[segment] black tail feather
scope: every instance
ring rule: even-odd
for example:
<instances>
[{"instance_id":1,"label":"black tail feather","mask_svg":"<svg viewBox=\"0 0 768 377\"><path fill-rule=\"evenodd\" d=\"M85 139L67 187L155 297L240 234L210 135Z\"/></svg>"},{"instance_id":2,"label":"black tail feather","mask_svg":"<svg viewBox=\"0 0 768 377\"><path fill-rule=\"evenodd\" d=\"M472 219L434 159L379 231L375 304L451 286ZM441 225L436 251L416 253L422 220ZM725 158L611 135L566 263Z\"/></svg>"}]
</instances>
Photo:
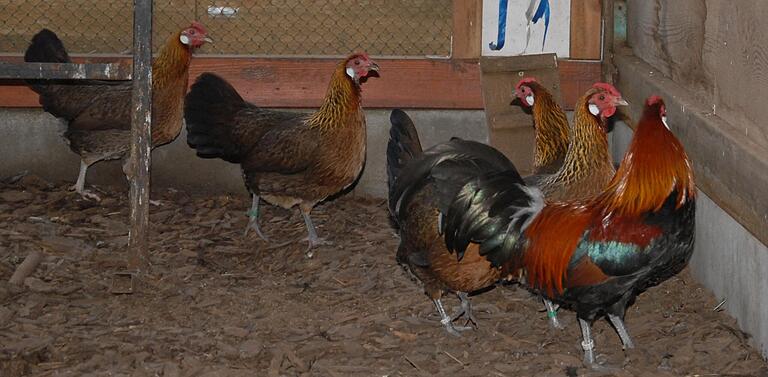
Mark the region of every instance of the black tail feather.
<instances>
[{"instance_id":1,"label":"black tail feather","mask_svg":"<svg viewBox=\"0 0 768 377\"><path fill-rule=\"evenodd\" d=\"M198 77L185 98L184 114L188 133L187 138L188 145L196 150L198 156L204 158L220 158L233 163L239 163L246 152L233 138L230 128L238 111L248 106L244 100L230 84L220 77L211 73L203 73Z\"/></svg>"},{"instance_id":2,"label":"black tail feather","mask_svg":"<svg viewBox=\"0 0 768 377\"><path fill-rule=\"evenodd\" d=\"M71 61L65 48L62 42L55 33L47 29L43 29L34 36L30 45L25 53L24 60L26 62L64 63L67 63Z\"/></svg>"},{"instance_id":3,"label":"black tail feather","mask_svg":"<svg viewBox=\"0 0 768 377\"><path fill-rule=\"evenodd\" d=\"M445 218L445 242L448 250L457 252L458 258L462 257L470 242L480 244L480 254L484 256L496 267L501 265L519 255L521 234L544 206L543 194L536 188L526 187L522 179L514 169L480 176L464 185L456 195Z\"/></svg>"},{"instance_id":4,"label":"black tail feather","mask_svg":"<svg viewBox=\"0 0 768 377\"><path fill-rule=\"evenodd\" d=\"M418 134L412 121L408 115L403 111L399 109L395 109L391 112L390 119L391 124L390 133L390 138L387 147L387 165L388 183L390 203L390 210L394 209L393 197L396 179L399 177L403 167L411 160L422 155L422 149Z\"/></svg>"},{"instance_id":5,"label":"black tail feather","mask_svg":"<svg viewBox=\"0 0 768 377\"><path fill-rule=\"evenodd\" d=\"M43 29L34 36L30 45L27 49L24 56L24 61L34 63L69 63L71 60L62 42L55 33L48 29ZM27 84L35 91L41 95L40 101L45 108L48 100L43 96L49 94L45 89L52 85L67 82L63 80L26 80Z\"/></svg>"}]
</instances>

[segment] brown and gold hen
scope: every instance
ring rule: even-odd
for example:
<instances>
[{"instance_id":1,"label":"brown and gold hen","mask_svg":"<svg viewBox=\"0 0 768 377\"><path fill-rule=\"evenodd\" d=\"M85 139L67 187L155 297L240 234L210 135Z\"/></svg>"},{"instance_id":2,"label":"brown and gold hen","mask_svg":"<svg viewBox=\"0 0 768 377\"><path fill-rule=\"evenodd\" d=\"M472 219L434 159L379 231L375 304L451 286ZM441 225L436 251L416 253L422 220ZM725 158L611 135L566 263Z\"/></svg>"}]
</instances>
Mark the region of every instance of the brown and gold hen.
<instances>
[{"instance_id":1,"label":"brown and gold hen","mask_svg":"<svg viewBox=\"0 0 768 377\"><path fill-rule=\"evenodd\" d=\"M39 100L45 111L66 121L67 128L64 134L72 151L81 157L80 172L74 188L82 196L99 200L98 196L84 189L86 173L89 166L101 160L123 159L123 171L128 177L127 160L130 140L131 118L131 82L111 82L92 80L28 80L30 87L40 95ZM192 22L190 26L172 35L153 62L152 69L153 83L152 100L153 104L152 119L152 148L169 143L179 135L182 125L183 98L188 84L188 70L193 51L211 41L204 26L197 22ZM44 29L35 35L25 54L25 62L67 63L71 61L60 39L50 30Z\"/></svg>"},{"instance_id":2,"label":"brown and gold hen","mask_svg":"<svg viewBox=\"0 0 768 377\"><path fill-rule=\"evenodd\" d=\"M250 221L246 229L253 228L262 239L266 239L258 224L259 200L288 209L298 205L308 231L307 257L312 257L314 247L324 241L318 237L309 213L316 204L351 185L359 175L365 162L366 152L366 123L361 100L361 85L370 77L378 77L379 66L362 52L350 56L339 63L334 71L323 103L315 113L308 114L267 110L246 102L228 82L212 73L203 73L196 81L186 98L185 115L188 133L188 144L203 158L218 158L241 165L246 186L252 195L252 207L249 213Z\"/></svg>"}]
</instances>

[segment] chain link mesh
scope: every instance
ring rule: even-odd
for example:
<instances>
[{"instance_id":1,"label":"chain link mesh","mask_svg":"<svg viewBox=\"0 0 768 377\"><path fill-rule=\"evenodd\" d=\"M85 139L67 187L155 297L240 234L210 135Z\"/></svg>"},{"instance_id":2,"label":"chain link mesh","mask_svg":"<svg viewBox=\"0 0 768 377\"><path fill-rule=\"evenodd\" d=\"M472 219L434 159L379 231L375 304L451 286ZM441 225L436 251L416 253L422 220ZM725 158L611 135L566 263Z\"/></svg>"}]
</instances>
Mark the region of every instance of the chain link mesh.
<instances>
[{"instance_id":1,"label":"chain link mesh","mask_svg":"<svg viewBox=\"0 0 768 377\"><path fill-rule=\"evenodd\" d=\"M233 1L168 0L154 2L153 38L155 50L172 34L196 19L204 23L216 42L203 48L202 54L277 56L344 55L362 49L372 55L401 56L450 55L452 24L452 0L269 0ZM120 0L0 0L0 53L23 53L34 34L44 27L50 29L59 35L70 53L89 54L130 54L132 43L132 1Z\"/></svg>"}]
</instances>

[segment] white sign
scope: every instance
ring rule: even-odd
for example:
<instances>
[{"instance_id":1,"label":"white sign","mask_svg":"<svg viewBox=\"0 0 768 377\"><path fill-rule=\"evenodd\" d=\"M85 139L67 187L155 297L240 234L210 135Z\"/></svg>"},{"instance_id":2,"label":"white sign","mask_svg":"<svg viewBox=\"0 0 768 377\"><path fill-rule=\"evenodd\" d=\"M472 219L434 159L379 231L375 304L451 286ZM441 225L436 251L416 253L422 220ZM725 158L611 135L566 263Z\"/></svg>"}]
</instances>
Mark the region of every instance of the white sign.
<instances>
[{"instance_id":1,"label":"white sign","mask_svg":"<svg viewBox=\"0 0 768 377\"><path fill-rule=\"evenodd\" d=\"M570 7L571 0L483 0L482 49L482 56L510 56L545 53L555 53L561 58L569 57L570 27ZM542 1L548 1L550 13L549 27L544 41L545 21L544 16L534 24L528 20L540 6ZM491 49L491 42L497 47L499 43L499 16L500 6L506 1L506 24L503 47L498 50Z\"/></svg>"}]
</instances>

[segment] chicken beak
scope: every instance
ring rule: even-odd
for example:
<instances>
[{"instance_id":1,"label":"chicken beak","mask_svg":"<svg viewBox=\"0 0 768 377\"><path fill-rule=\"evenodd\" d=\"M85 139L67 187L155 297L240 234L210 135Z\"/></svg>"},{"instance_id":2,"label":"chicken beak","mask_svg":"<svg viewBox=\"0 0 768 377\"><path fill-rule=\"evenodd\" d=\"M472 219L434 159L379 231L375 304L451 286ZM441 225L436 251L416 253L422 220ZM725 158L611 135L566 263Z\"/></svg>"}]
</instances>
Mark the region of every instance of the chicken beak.
<instances>
[{"instance_id":1,"label":"chicken beak","mask_svg":"<svg viewBox=\"0 0 768 377\"><path fill-rule=\"evenodd\" d=\"M615 106L628 106L629 104L627 101L622 98L619 98L615 100L614 103Z\"/></svg>"},{"instance_id":2,"label":"chicken beak","mask_svg":"<svg viewBox=\"0 0 768 377\"><path fill-rule=\"evenodd\" d=\"M377 63L373 62L371 62L368 68L369 71L367 76L374 77L380 77L379 72L379 67Z\"/></svg>"},{"instance_id":3,"label":"chicken beak","mask_svg":"<svg viewBox=\"0 0 768 377\"><path fill-rule=\"evenodd\" d=\"M205 36L204 39L205 42L213 44L214 42L214 41L211 37L207 36Z\"/></svg>"}]
</instances>

